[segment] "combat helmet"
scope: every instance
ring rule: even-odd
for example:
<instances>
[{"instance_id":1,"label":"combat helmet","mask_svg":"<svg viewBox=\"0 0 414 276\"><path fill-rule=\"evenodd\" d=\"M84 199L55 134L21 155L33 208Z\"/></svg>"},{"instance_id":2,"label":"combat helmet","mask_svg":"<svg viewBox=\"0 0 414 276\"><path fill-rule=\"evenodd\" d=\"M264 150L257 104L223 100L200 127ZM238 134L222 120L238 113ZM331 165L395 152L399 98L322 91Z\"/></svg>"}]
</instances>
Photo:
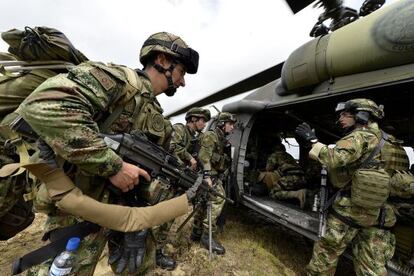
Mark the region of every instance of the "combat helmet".
<instances>
[{"instance_id":1,"label":"combat helmet","mask_svg":"<svg viewBox=\"0 0 414 276\"><path fill-rule=\"evenodd\" d=\"M217 124L220 128L222 126L227 122L231 122L236 123L237 121L235 115L228 112L222 112L218 115Z\"/></svg>"},{"instance_id":2,"label":"combat helmet","mask_svg":"<svg viewBox=\"0 0 414 276\"><path fill-rule=\"evenodd\" d=\"M206 122L210 120L211 118L211 114L209 110L208 109L204 109L199 107L192 107L186 114L185 119L187 122L190 117L204 118Z\"/></svg>"},{"instance_id":3,"label":"combat helmet","mask_svg":"<svg viewBox=\"0 0 414 276\"><path fill-rule=\"evenodd\" d=\"M189 74L194 74L197 72L199 60L199 56L198 52L189 47L181 38L177 36L170 33L164 32L160 32L152 35L145 41L141 49L140 54L140 62L145 66L149 57L155 53L160 52L165 53L174 57L180 62L185 65L186 69Z\"/></svg>"},{"instance_id":4,"label":"combat helmet","mask_svg":"<svg viewBox=\"0 0 414 276\"><path fill-rule=\"evenodd\" d=\"M377 120L384 118L384 114L383 105L378 105L373 101L369 99L361 98L356 98L358 99L353 99L346 102L341 102L337 104L335 111L338 112L346 111L356 115L356 120L363 123L367 123L369 118Z\"/></svg>"}]
</instances>

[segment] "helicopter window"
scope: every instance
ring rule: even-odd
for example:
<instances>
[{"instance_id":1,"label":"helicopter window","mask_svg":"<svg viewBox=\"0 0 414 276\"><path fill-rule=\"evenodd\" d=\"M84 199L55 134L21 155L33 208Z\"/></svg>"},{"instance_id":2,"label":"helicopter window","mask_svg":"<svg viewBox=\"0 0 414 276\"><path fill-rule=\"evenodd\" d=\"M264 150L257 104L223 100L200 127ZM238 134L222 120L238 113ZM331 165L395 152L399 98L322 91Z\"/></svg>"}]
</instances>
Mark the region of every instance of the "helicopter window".
<instances>
[{"instance_id":1,"label":"helicopter window","mask_svg":"<svg viewBox=\"0 0 414 276\"><path fill-rule=\"evenodd\" d=\"M404 147L404 149L406 152L409 158L410 163L410 167L413 166L414 162L414 152L412 147Z\"/></svg>"}]
</instances>

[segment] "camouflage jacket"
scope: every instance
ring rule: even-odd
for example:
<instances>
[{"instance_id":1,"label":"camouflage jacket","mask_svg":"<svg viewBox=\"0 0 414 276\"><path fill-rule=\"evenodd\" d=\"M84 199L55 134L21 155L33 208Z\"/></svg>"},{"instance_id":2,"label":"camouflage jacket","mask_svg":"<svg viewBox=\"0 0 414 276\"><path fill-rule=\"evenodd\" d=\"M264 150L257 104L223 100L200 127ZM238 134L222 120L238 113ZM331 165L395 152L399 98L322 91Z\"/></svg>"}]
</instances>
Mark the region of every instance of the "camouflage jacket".
<instances>
[{"instance_id":1,"label":"camouflage jacket","mask_svg":"<svg viewBox=\"0 0 414 276\"><path fill-rule=\"evenodd\" d=\"M139 73L124 66L109 65L93 62L87 62L70 69L68 74L61 74L44 82L32 93L25 100L19 108L19 112L22 116L43 139L52 147L55 152L66 160L77 165L85 174L107 177L115 174L121 169L122 161L120 157L106 146L102 138L98 136L101 130L99 126L118 106L123 107L121 115L107 128L106 133L121 133L133 130L141 130L153 140L159 144L163 144L167 141L172 129L171 124L162 115L162 110L152 91L152 87L149 79L144 72Z\"/></svg>"},{"instance_id":2,"label":"camouflage jacket","mask_svg":"<svg viewBox=\"0 0 414 276\"><path fill-rule=\"evenodd\" d=\"M189 165L189 161L193 158L194 148L193 149L194 141L196 138L196 132L190 129L186 126L180 123L173 125L173 133L170 145L170 151L184 164Z\"/></svg>"},{"instance_id":3,"label":"camouflage jacket","mask_svg":"<svg viewBox=\"0 0 414 276\"><path fill-rule=\"evenodd\" d=\"M266 171L276 171L282 176L296 174L304 174L303 170L301 169L299 165L296 161L290 154L283 150L277 150L274 152L268 157L266 165Z\"/></svg>"},{"instance_id":4,"label":"camouflage jacket","mask_svg":"<svg viewBox=\"0 0 414 276\"><path fill-rule=\"evenodd\" d=\"M200 150L198 156L201 166L204 171L210 172L211 175L216 175L222 173L226 171L230 165L231 158L228 149L228 143L222 130L218 128L214 130L210 130L204 133L200 139Z\"/></svg>"},{"instance_id":5,"label":"camouflage jacket","mask_svg":"<svg viewBox=\"0 0 414 276\"><path fill-rule=\"evenodd\" d=\"M381 136L381 131L376 123L370 123L367 127L357 128L337 142L335 147L331 148L321 143L314 144L310 153L311 158L327 166L330 182L337 188L342 188L349 185L353 174L360 166L363 162L375 148L378 144ZM369 227L378 223L379 209L368 209L357 206L352 203L349 197L339 197L333 204L334 210L341 215L351 219L359 225ZM395 222L395 215L390 205L386 205L386 221L385 226L392 226ZM380 153L372 159L380 161Z\"/></svg>"}]
</instances>

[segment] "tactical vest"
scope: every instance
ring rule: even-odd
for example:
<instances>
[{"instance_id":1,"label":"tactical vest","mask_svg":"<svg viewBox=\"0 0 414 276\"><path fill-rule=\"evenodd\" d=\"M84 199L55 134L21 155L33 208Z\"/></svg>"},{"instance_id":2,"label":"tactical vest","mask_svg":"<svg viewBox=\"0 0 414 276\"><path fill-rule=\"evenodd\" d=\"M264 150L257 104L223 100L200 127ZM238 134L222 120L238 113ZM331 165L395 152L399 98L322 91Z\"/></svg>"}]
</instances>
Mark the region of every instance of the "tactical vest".
<instances>
[{"instance_id":1,"label":"tactical vest","mask_svg":"<svg viewBox=\"0 0 414 276\"><path fill-rule=\"evenodd\" d=\"M112 134L117 133L128 133L134 130L142 131L151 141L167 148L172 132L172 127L170 122L164 118L162 114L163 110L153 94L150 81L143 72L137 72L124 66L112 65L107 66L101 63L87 62L70 70L67 78L83 86L92 91L106 86L110 89L123 89L122 97L117 99L113 99L112 104L108 107L107 114L96 114L100 131ZM80 171L76 175L75 183L85 194L96 199L102 198L106 187L105 180L99 177L93 177ZM99 73L101 69L105 74ZM93 79L90 74L94 75Z\"/></svg>"},{"instance_id":2,"label":"tactical vest","mask_svg":"<svg viewBox=\"0 0 414 276\"><path fill-rule=\"evenodd\" d=\"M402 145L402 141L397 140L393 136L389 135L389 136L381 151L381 159L383 163L384 169L388 171L392 174L395 170L402 171L407 171L410 165L408 156L404 149Z\"/></svg>"},{"instance_id":3,"label":"tactical vest","mask_svg":"<svg viewBox=\"0 0 414 276\"><path fill-rule=\"evenodd\" d=\"M173 126L174 130L174 135L179 132L182 140L177 141L173 139L174 143L172 142L170 145L170 152L176 156L179 160L183 162L183 164L187 164L189 160L188 153L193 158L197 159L199 148L199 137L197 137L191 133L187 126L181 123L178 123ZM181 150L177 150L177 144L185 151L181 153Z\"/></svg>"},{"instance_id":4,"label":"tactical vest","mask_svg":"<svg viewBox=\"0 0 414 276\"><path fill-rule=\"evenodd\" d=\"M228 147L224 134L221 133L222 131L216 128L217 129L213 132L214 134L216 143L214 145L213 153L211 158L211 162L212 168L215 171L220 174L221 173L225 172L228 168L230 160L230 153L227 151L230 149L226 148L226 146Z\"/></svg>"}]
</instances>

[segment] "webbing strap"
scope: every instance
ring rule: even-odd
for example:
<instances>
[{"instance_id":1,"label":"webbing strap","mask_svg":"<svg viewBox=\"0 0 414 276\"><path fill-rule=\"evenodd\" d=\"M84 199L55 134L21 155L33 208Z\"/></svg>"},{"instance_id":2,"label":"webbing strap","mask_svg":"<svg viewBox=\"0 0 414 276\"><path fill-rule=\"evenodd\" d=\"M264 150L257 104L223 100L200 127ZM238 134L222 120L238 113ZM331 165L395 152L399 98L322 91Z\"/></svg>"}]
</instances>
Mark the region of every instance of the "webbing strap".
<instances>
[{"instance_id":1,"label":"webbing strap","mask_svg":"<svg viewBox=\"0 0 414 276\"><path fill-rule=\"evenodd\" d=\"M99 125L100 132L104 133L108 133L107 132L112 124L118 119L122 112L124 108L124 106L120 105L118 105L112 113L107 117L105 121L104 121L100 124Z\"/></svg>"},{"instance_id":2,"label":"webbing strap","mask_svg":"<svg viewBox=\"0 0 414 276\"><path fill-rule=\"evenodd\" d=\"M139 81L137 73L133 70L129 68L121 66L116 67L123 71L126 77L127 81L125 84L123 94L125 94L127 100L136 95L139 90L140 90L139 85ZM124 104L126 103L119 103L117 107L114 110L106 119L106 120L99 124L99 128L102 133L106 133L109 129L112 124L119 118L121 114L124 109Z\"/></svg>"},{"instance_id":3,"label":"webbing strap","mask_svg":"<svg viewBox=\"0 0 414 276\"><path fill-rule=\"evenodd\" d=\"M376 147L370 154L362 163L360 167L361 168L366 168L375 156L380 153L380 152L384 145L387 138L388 138L388 134L384 132L381 129L381 136L380 141Z\"/></svg>"},{"instance_id":4,"label":"webbing strap","mask_svg":"<svg viewBox=\"0 0 414 276\"><path fill-rule=\"evenodd\" d=\"M12 271L12 275L15 275L21 273L31 267L39 264L55 256L65 250L66 245L69 238L74 237L78 237L81 239L92 233L95 233L99 231L101 227L95 224L88 222L81 222L81 223L60 229L55 231L60 231L56 235L56 239L50 243L44 246L21 257L13 262Z\"/></svg>"}]
</instances>

